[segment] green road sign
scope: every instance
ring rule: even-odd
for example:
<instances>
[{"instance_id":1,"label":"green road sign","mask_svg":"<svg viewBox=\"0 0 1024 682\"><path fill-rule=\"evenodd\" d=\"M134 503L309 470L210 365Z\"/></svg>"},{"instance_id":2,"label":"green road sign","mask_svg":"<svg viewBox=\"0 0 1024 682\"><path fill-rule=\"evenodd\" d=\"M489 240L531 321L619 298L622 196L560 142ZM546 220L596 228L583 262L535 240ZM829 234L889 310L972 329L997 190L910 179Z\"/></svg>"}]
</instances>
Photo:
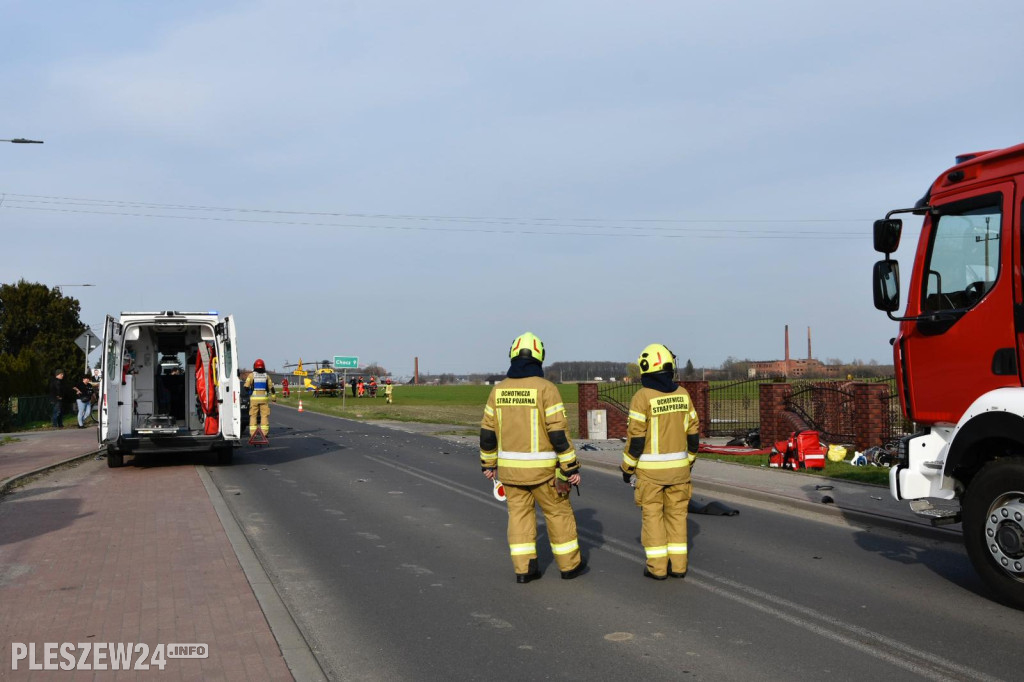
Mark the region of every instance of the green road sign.
<instances>
[{"instance_id":1,"label":"green road sign","mask_svg":"<svg viewBox=\"0 0 1024 682\"><path fill-rule=\"evenodd\" d=\"M358 357L352 356L334 356L334 369L354 369L358 368Z\"/></svg>"}]
</instances>

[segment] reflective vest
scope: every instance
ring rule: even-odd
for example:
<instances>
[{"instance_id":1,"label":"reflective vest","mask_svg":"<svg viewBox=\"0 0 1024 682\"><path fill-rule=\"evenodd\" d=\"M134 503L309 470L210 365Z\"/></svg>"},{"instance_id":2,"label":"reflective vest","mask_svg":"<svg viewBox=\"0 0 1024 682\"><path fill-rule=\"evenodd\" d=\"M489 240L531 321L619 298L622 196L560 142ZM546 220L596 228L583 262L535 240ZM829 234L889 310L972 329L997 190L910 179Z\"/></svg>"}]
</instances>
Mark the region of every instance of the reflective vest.
<instances>
[{"instance_id":1,"label":"reflective vest","mask_svg":"<svg viewBox=\"0 0 1024 682\"><path fill-rule=\"evenodd\" d=\"M493 387L484 410L481 428L494 431L497 436L497 448L490 452L481 450L481 464L486 467L497 464L499 478L506 484L530 485L547 481L554 477L556 466L567 472L574 472L578 465L574 448L569 436L569 426L563 402L554 384L540 377L507 378ZM565 452L556 453L548 435L551 431L564 431L569 447Z\"/></svg>"},{"instance_id":2,"label":"reflective vest","mask_svg":"<svg viewBox=\"0 0 1024 682\"><path fill-rule=\"evenodd\" d=\"M270 394L274 393L274 385L272 380L266 373L260 372L253 372L246 380L245 387L252 390L250 402L266 402Z\"/></svg>"},{"instance_id":3,"label":"reflective vest","mask_svg":"<svg viewBox=\"0 0 1024 682\"><path fill-rule=\"evenodd\" d=\"M678 387L671 393L665 393L649 388L641 388L633 397L630 405L626 447L623 453L622 469L658 483L667 484L685 483L690 480L689 466L696 456L687 451L687 435L699 434L699 421L690 396L684 388ZM633 438L645 438L643 452L638 459L629 453L629 446Z\"/></svg>"}]
</instances>

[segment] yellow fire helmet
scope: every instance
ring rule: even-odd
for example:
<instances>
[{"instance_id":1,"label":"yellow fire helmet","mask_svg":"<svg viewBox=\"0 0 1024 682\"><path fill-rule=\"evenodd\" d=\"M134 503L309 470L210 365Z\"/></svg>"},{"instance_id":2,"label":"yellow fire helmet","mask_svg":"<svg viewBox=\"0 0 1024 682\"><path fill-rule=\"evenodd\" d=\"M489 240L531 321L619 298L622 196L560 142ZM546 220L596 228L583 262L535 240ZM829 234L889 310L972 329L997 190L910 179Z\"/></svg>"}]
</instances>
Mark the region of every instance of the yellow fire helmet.
<instances>
[{"instance_id":1,"label":"yellow fire helmet","mask_svg":"<svg viewBox=\"0 0 1024 682\"><path fill-rule=\"evenodd\" d=\"M520 356L525 355L531 356L539 362L543 362L544 358L544 348L543 343L537 336L530 332L526 332L517 337L514 341L510 349L509 355L510 359Z\"/></svg>"},{"instance_id":2,"label":"yellow fire helmet","mask_svg":"<svg viewBox=\"0 0 1024 682\"><path fill-rule=\"evenodd\" d=\"M674 371L675 367L675 356L664 344L649 344L642 352L637 361L642 374L652 373L664 371Z\"/></svg>"}]
</instances>

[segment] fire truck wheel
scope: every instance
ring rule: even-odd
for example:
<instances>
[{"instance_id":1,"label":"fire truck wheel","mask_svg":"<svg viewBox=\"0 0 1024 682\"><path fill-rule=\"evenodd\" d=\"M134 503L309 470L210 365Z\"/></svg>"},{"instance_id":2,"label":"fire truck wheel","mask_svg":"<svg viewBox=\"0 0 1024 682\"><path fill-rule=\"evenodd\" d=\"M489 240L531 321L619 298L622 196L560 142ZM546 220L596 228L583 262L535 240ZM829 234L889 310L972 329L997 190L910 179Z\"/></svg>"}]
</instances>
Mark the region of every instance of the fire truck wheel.
<instances>
[{"instance_id":1,"label":"fire truck wheel","mask_svg":"<svg viewBox=\"0 0 1024 682\"><path fill-rule=\"evenodd\" d=\"M121 452L111 449L107 453L106 459L109 468L118 468L123 466L124 462L124 456Z\"/></svg>"},{"instance_id":2,"label":"fire truck wheel","mask_svg":"<svg viewBox=\"0 0 1024 682\"><path fill-rule=\"evenodd\" d=\"M963 531L966 550L975 568L984 581L1003 603L1024 610L1024 457L1012 457L994 461L984 466L969 486L964 502Z\"/></svg>"}]
</instances>

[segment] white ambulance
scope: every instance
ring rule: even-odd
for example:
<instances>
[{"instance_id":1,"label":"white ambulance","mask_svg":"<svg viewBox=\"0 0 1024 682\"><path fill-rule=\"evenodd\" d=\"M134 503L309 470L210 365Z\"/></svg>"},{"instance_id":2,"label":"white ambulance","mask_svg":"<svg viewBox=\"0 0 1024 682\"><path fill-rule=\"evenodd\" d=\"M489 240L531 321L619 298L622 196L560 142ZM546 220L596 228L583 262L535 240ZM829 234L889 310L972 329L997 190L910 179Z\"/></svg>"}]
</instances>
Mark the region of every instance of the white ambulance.
<instances>
[{"instance_id":1,"label":"white ambulance","mask_svg":"<svg viewBox=\"0 0 1024 682\"><path fill-rule=\"evenodd\" d=\"M125 456L139 450L174 451L188 449L209 449L217 453L218 464L230 464L241 433L241 412L235 325L232 316L219 317L217 312L123 312L118 320L107 315L103 334L102 378L99 397L99 443L106 447L108 467L122 467Z\"/></svg>"}]
</instances>

